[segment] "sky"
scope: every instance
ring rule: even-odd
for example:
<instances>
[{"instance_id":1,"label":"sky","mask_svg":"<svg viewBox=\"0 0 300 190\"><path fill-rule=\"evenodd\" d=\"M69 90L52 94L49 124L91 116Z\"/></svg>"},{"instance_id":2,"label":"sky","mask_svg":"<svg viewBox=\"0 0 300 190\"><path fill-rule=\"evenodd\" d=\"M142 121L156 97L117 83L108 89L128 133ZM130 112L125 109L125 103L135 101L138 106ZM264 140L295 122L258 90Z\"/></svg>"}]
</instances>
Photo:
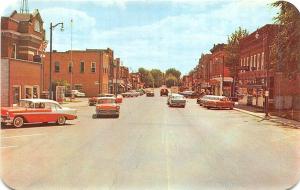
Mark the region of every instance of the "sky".
<instances>
[{"instance_id":1,"label":"sky","mask_svg":"<svg viewBox=\"0 0 300 190\"><path fill-rule=\"evenodd\" d=\"M215 43L226 43L228 36L232 33L240 26L246 29L251 33L258 28L268 24L274 23L273 17L277 15L278 9L270 6L271 0L155 0L78 0L27 0L30 13L35 9L38 9L42 17L46 31L46 39L49 40L49 33L50 21L54 24L60 22L64 22L64 31L62 32L56 27L53 32L53 49L60 51L66 51L71 49L71 28L72 28L72 50L99 49L103 49L110 48L114 50L114 55L122 60L123 65L127 66L133 71L137 71L140 66L148 69L157 68L163 71L169 68L174 67L178 69L184 74L186 74L195 67L202 53L208 53ZM9 16L13 10L19 11L20 7L20 0L16 0L6 4L5 8L1 10L1 16ZM71 18L74 24L71 26ZM49 44L47 49L49 52Z\"/></svg>"}]
</instances>

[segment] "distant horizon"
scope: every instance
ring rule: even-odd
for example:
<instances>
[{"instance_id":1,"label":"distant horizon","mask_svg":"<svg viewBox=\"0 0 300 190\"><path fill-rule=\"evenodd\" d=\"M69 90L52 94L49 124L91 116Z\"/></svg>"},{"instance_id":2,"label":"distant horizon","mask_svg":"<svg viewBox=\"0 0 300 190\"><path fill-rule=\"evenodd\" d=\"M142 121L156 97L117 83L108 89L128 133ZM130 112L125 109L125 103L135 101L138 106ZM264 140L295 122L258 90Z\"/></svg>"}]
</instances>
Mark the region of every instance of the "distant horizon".
<instances>
[{"instance_id":1,"label":"distant horizon","mask_svg":"<svg viewBox=\"0 0 300 190\"><path fill-rule=\"evenodd\" d=\"M272 1L268 0L263 2L258 0L249 2L245 0L240 1L230 0L210 1L206 0L202 1L184 1L176 0L164 1L160 0L152 1L134 1L130 0L122 1L117 0L113 1L106 0L100 1L93 0L85 1L79 1L75 0L67 1L53 1L47 0L43 1L33 0L28 0L29 8L29 12L32 13L34 9L38 9L44 22L44 28L46 31L46 39L49 40L49 30L50 22L56 23L63 21L65 30L62 32L57 29L53 30L53 50L60 52L71 51L71 27L70 20L73 19L72 38L72 50L101 49L111 48L114 52L114 56L120 58L123 64L135 72L141 67L148 69L159 69L163 71L169 68L175 68L181 71L182 75L186 74L196 66L201 54L209 53L214 44L223 43L227 43L228 36L236 30L239 26L251 33L257 29L267 24L273 24L278 9L270 6ZM2 16L8 16L11 12L15 10L19 13L20 1L15 1L7 6ZM49 52L49 43L47 49Z\"/></svg>"}]
</instances>

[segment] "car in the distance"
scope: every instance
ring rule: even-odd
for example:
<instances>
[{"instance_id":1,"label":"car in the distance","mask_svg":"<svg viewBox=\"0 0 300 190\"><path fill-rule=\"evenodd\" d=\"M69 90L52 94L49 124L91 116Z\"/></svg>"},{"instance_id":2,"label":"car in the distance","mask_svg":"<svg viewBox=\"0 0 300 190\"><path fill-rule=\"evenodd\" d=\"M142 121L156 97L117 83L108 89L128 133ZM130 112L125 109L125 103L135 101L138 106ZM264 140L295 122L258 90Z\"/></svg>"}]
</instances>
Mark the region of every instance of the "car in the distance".
<instances>
[{"instance_id":1,"label":"car in the distance","mask_svg":"<svg viewBox=\"0 0 300 190\"><path fill-rule=\"evenodd\" d=\"M146 96L149 97L154 97L155 96L154 89L147 89L146 92Z\"/></svg>"},{"instance_id":2,"label":"car in the distance","mask_svg":"<svg viewBox=\"0 0 300 190\"><path fill-rule=\"evenodd\" d=\"M78 90L72 90L72 95L73 93L75 97L85 97L86 96L85 93L82 92Z\"/></svg>"},{"instance_id":3,"label":"car in the distance","mask_svg":"<svg viewBox=\"0 0 300 190\"><path fill-rule=\"evenodd\" d=\"M46 99L21 99L17 105L12 107L1 107L1 124L11 124L15 127L19 128L28 123L50 123L55 122L60 125L65 124L66 120L73 120L77 118L77 113L76 109L69 108L63 107L57 102L52 100Z\"/></svg>"},{"instance_id":4,"label":"car in the distance","mask_svg":"<svg viewBox=\"0 0 300 190\"><path fill-rule=\"evenodd\" d=\"M186 98L197 98L198 94L197 96L197 92L193 91L182 91L184 92L180 92L178 93L182 95Z\"/></svg>"},{"instance_id":5,"label":"car in the distance","mask_svg":"<svg viewBox=\"0 0 300 190\"><path fill-rule=\"evenodd\" d=\"M119 117L120 111L120 105L116 103L116 98L114 97L100 97L97 99L96 110L96 114L93 114L93 118L97 118L103 116L110 116Z\"/></svg>"},{"instance_id":6,"label":"car in the distance","mask_svg":"<svg viewBox=\"0 0 300 190\"><path fill-rule=\"evenodd\" d=\"M160 92L160 96L168 96L169 92L167 88L161 88Z\"/></svg>"},{"instance_id":7,"label":"car in the distance","mask_svg":"<svg viewBox=\"0 0 300 190\"><path fill-rule=\"evenodd\" d=\"M182 107L184 108L186 104L186 100L183 95L182 95L175 93L171 93L173 94L169 94L168 98L167 103L169 106L170 107Z\"/></svg>"},{"instance_id":8,"label":"car in the distance","mask_svg":"<svg viewBox=\"0 0 300 190\"><path fill-rule=\"evenodd\" d=\"M225 96L221 96L207 95L204 102L203 101L203 106L207 108L207 109L214 108L219 109L223 109L227 108L232 110L234 106L234 102L229 99L229 98Z\"/></svg>"}]
</instances>

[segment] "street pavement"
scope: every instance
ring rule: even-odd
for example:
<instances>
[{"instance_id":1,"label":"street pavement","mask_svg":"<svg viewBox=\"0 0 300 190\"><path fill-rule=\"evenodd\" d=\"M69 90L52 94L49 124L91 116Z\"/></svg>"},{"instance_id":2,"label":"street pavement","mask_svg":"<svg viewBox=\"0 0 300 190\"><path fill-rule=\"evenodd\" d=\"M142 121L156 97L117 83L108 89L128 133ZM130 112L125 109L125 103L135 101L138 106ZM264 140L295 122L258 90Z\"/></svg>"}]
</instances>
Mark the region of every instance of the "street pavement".
<instances>
[{"instance_id":1,"label":"street pavement","mask_svg":"<svg viewBox=\"0 0 300 190\"><path fill-rule=\"evenodd\" d=\"M199 106L194 99L188 99L186 108L169 108L166 104L166 97L160 97L157 89L155 97L126 98L121 105L120 118L104 118L92 119L92 115L95 111L95 107L89 106L86 99L78 104L74 103L68 105L78 108L79 119L69 122L64 127L53 124L43 125L37 124L18 129L7 127L1 129L1 179L10 187L16 189L134 189L140 190L147 189L171 190L176 189L263 189L286 189L296 184L300 178L300 130L281 126L276 123L256 117L234 110L208 110Z\"/></svg>"}]
</instances>

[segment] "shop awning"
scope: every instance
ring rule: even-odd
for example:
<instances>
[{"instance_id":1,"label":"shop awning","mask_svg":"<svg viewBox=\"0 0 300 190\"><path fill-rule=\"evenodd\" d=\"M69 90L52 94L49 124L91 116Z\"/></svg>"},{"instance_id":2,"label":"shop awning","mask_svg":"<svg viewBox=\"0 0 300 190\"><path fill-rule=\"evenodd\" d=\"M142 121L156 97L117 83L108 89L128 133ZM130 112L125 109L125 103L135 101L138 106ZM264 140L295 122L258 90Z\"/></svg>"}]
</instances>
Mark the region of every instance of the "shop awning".
<instances>
[{"instance_id":1,"label":"shop awning","mask_svg":"<svg viewBox=\"0 0 300 190\"><path fill-rule=\"evenodd\" d=\"M121 83L119 85L120 87L125 88L125 85Z\"/></svg>"}]
</instances>

